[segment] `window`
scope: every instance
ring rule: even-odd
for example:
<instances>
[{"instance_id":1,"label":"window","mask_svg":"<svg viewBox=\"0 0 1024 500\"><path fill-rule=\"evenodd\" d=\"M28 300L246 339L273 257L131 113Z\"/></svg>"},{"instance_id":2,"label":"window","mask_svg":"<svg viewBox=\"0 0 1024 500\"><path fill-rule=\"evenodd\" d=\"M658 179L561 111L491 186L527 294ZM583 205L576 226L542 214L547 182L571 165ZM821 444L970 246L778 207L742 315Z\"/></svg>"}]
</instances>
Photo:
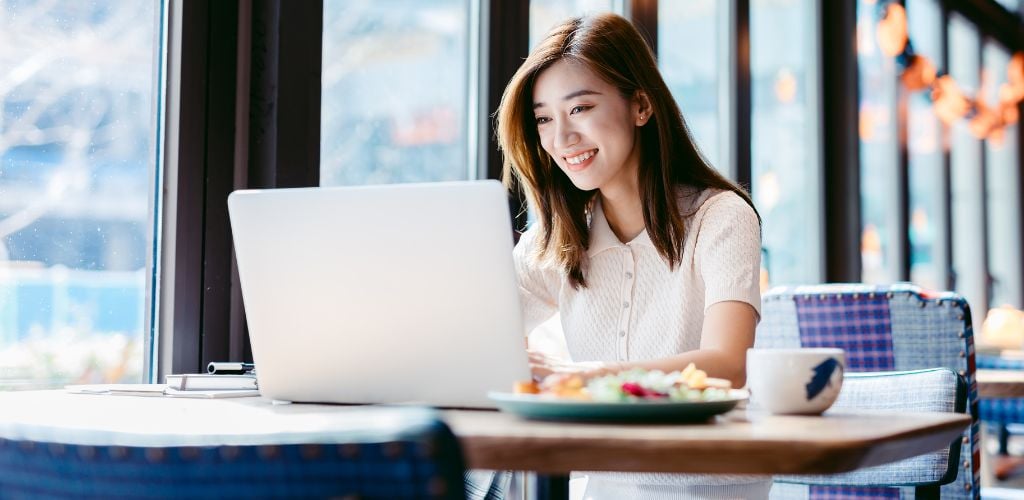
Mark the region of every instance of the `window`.
<instances>
[{"instance_id":1,"label":"window","mask_svg":"<svg viewBox=\"0 0 1024 500\"><path fill-rule=\"evenodd\" d=\"M947 181L944 170L942 126L933 110L928 90L908 93L908 156L910 269L910 281L928 289L943 290L948 288L949 258L946 245L948 226L945 208L946 203ZM940 8L936 0L908 0L907 5L908 28L915 52L936 66L943 60L941 35L943 27Z\"/></svg>"},{"instance_id":2,"label":"window","mask_svg":"<svg viewBox=\"0 0 1024 500\"><path fill-rule=\"evenodd\" d=\"M1001 130L987 133L984 145L986 184L985 193L988 227L988 260L992 281L990 306L1010 305L1016 307L1024 306L1022 294L1021 243L1021 207L1019 195L1021 186L1019 167L1018 122ZM1007 71L1011 54L1002 46L989 40L984 46L980 100L996 110L1000 99L1000 92L1007 83Z\"/></svg>"},{"instance_id":3,"label":"window","mask_svg":"<svg viewBox=\"0 0 1024 500\"><path fill-rule=\"evenodd\" d=\"M715 0L695 0L684 2L658 2L658 44L659 65L668 86L680 107L687 126L700 150L713 166L723 172L730 172L730 165L718 165L723 158L719 143L719 72L723 61L731 60L719 45L718 38L722 24L718 20L725 14L726 4Z\"/></svg>"},{"instance_id":4,"label":"window","mask_svg":"<svg viewBox=\"0 0 1024 500\"><path fill-rule=\"evenodd\" d=\"M867 0L857 0L857 32L858 72L860 95L859 112L861 206L861 239L862 281L869 283L889 283L899 280L900 267L899 248L906 235L899 234L897 205L901 199L898 180L900 167L899 156L897 106L897 64L894 57L883 53L878 43L876 30L877 24L887 3Z\"/></svg>"},{"instance_id":5,"label":"window","mask_svg":"<svg viewBox=\"0 0 1024 500\"><path fill-rule=\"evenodd\" d=\"M818 283L822 280L820 214L820 162L815 145L820 143L816 121L817 98L816 51L813 45L816 16L814 2L806 0L754 0L750 3L752 116L752 194L763 220L762 242L764 246L763 265L772 284Z\"/></svg>"},{"instance_id":6,"label":"window","mask_svg":"<svg viewBox=\"0 0 1024 500\"><path fill-rule=\"evenodd\" d=\"M147 285L152 282L146 263L154 250L152 200L158 116L156 93L163 11L159 2L83 2L69 0L52 2L0 2L0 110L0 389L44 388L84 382L139 382L143 381Z\"/></svg>"},{"instance_id":7,"label":"window","mask_svg":"<svg viewBox=\"0 0 1024 500\"><path fill-rule=\"evenodd\" d=\"M428 2L413 0L383 0L368 2L325 0L324 5L323 61L322 72L321 185L343 185L456 180L476 177L475 167L468 162L470 73L478 70L470 67L469 16L470 2L466 0L440 0Z\"/></svg>"},{"instance_id":8,"label":"window","mask_svg":"<svg viewBox=\"0 0 1024 500\"><path fill-rule=\"evenodd\" d=\"M988 280L985 245L984 180L982 143L971 133L968 120L955 120L951 127L951 225L953 248L954 290L966 297L976 318L983 318L987 315L988 293ZM980 85L980 38L976 27L960 15L951 15L949 27L949 58L950 74L966 96L976 96Z\"/></svg>"},{"instance_id":9,"label":"window","mask_svg":"<svg viewBox=\"0 0 1024 500\"><path fill-rule=\"evenodd\" d=\"M1021 4L1020 0L995 0L1000 4L1012 13L1018 12Z\"/></svg>"},{"instance_id":10,"label":"window","mask_svg":"<svg viewBox=\"0 0 1024 500\"><path fill-rule=\"evenodd\" d=\"M529 16L529 44L531 49L540 42L550 29L570 17L609 11L623 14L622 0L531 0Z\"/></svg>"}]
</instances>

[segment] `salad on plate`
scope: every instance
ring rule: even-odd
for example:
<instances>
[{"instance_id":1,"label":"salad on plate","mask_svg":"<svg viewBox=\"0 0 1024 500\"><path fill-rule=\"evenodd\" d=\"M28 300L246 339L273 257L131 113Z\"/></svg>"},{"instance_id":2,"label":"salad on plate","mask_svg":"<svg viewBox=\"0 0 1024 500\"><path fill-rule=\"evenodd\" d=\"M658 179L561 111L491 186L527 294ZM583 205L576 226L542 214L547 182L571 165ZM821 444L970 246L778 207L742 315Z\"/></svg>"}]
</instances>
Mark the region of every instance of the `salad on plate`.
<instances>
[{"instance_id":1,"label":"salad on plate","mask_svg":"<svg viewBox=\"0 0 1024 500\"><path fill-rule=\"evenodd\" d=\"M545 399L612 403L653 402L701 402L730 400L735 397L729 380L709 377L705 371L696 368L691 362L684 370L665 373L659 370L633 369L614 374L586 379L578 374L551 374L540 382L530 381L517 382L513 391L518 394L534 394Z\"/></svg>"}]
</instances>

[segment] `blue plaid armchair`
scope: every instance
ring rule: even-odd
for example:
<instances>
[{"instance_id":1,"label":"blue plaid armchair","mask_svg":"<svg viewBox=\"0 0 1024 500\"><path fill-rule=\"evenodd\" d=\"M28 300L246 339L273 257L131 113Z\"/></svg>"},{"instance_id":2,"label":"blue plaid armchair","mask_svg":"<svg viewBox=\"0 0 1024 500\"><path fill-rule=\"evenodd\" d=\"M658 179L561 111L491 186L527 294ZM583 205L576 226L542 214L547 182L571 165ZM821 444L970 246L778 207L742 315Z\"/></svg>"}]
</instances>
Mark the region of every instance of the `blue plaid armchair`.
<instances>
[{"instance_id":1,"label":"blue plaid armchair","mask_svg":"<svg viewBox=\"0 0 1024 500\"><path fill-rule=\"evenodd\" d=\"M941 485L941 499L979 499L980 449L973 334L969 307L965 299L953 293L931 294L909 284L882 286L850 284L822 285L772 288L763 296L762 318L757 330L755 348L840 347L846 351L847 372L907 371L943 367L952 370L965 380L967 391L967 408L975 421L963 434L959 471L952 483ZM943 470L921 470L915 479L880 483L884 485L901 484L936 485L924 488L897 486L850 486L838 481L832 484L786 485L775 490L792 492L797 487L804 498L843 498L847 497L888 499L913 498L919 493L935 497L936 486L948 478ZM881 466L878 478L891 477L882 474L886 466Z\"/></svg>"},{"instance_id":2,"label":"blue plaid armchair","mask_svg":"<svg viewBox=\"0 0 1024 500\"><path fill-rule=\"evenodd\" d=\"M462 474L464 467L456 438L435 413L408 408L396 410L389 418L395 422L392 430L384 434L378 429L352 429L334 443L238 446L154 447L98 446L19 440L0 439L0 499L53 498L325 498L466 500Z\"/></svg>"}]
</instances>

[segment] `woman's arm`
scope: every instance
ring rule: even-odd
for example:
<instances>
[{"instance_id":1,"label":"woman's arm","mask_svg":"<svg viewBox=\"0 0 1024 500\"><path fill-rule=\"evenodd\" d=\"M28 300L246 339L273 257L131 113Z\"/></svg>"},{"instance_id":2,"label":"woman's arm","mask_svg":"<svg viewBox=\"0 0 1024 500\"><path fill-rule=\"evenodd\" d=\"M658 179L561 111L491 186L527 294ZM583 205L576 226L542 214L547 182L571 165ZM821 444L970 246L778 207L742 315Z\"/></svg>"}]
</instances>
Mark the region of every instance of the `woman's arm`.
<instances>
[{"instance_id":1,"label":"woman's arm","mask_svg":"<svg viewBox=\"0 0 1024 500\"><path fill-rule=\"evenodd\" d=\"M524 338L537 327L558 312L557 292L559 284L559 275L556 271L537 262L534 258L538 226L534 225L521 235L520 239L513 250L513 260L518 283L520 303L523 318Z\"/></svg>"},{"instance_id":2,"label":"woman's arm","mask_svg":"<svg viewBox=\"0 0 1024 500\"><path fill-rule=\"evenodd\" d=\"M723 301L710 306L704 318L700 348L670 357L633 363L620 363L616 371L637 367L664 371L683 370L691 361L698 368L707 372L708 376L730 380L734 387L742 387L746 381L746 350L753 346L757 317L757 313L749 303L736 301Z\"/></svg>"},{"instance_id":3,"label":"woman's arm","mask_svg":"<svg viewBox=\"0 0 1024 500\"><path fill-rule=\"evenodd\" d=\"M600 376L636 368L655 369L667 372L684 369L689 363L693 363L711 377L729 379L735 387L742 387L746 381L746 350L753 346L757 315L754 307L743 301L722 301L709 307L702 326L702 335L699 349L664 358L637 362L573 363L553 358L537 352L530 351L531 368L535 378L541 378L552 373L577 373L586 377Z\"/></svg>"}]
</instances>

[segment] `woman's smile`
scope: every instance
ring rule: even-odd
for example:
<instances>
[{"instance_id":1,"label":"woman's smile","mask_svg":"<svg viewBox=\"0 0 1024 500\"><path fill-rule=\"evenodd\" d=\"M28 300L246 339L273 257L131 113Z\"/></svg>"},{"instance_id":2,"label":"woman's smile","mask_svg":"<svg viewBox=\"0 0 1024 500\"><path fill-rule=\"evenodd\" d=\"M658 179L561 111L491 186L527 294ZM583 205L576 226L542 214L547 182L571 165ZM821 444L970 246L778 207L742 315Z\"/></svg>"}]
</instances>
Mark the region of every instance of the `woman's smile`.
<instances>
[{"instance_id":1,"label":"woman's smile","mask_svg":"<svg viewBox=\"0 0 1024 500\"><path fill-rule=\"evenodd\" d=\"M594 149L570 156L565 156L563 157L568 165L568 169L572 171L580 171L584 169L592 163L593 159L598 153L598 149Z\"/></svg>"}]
</instances>

